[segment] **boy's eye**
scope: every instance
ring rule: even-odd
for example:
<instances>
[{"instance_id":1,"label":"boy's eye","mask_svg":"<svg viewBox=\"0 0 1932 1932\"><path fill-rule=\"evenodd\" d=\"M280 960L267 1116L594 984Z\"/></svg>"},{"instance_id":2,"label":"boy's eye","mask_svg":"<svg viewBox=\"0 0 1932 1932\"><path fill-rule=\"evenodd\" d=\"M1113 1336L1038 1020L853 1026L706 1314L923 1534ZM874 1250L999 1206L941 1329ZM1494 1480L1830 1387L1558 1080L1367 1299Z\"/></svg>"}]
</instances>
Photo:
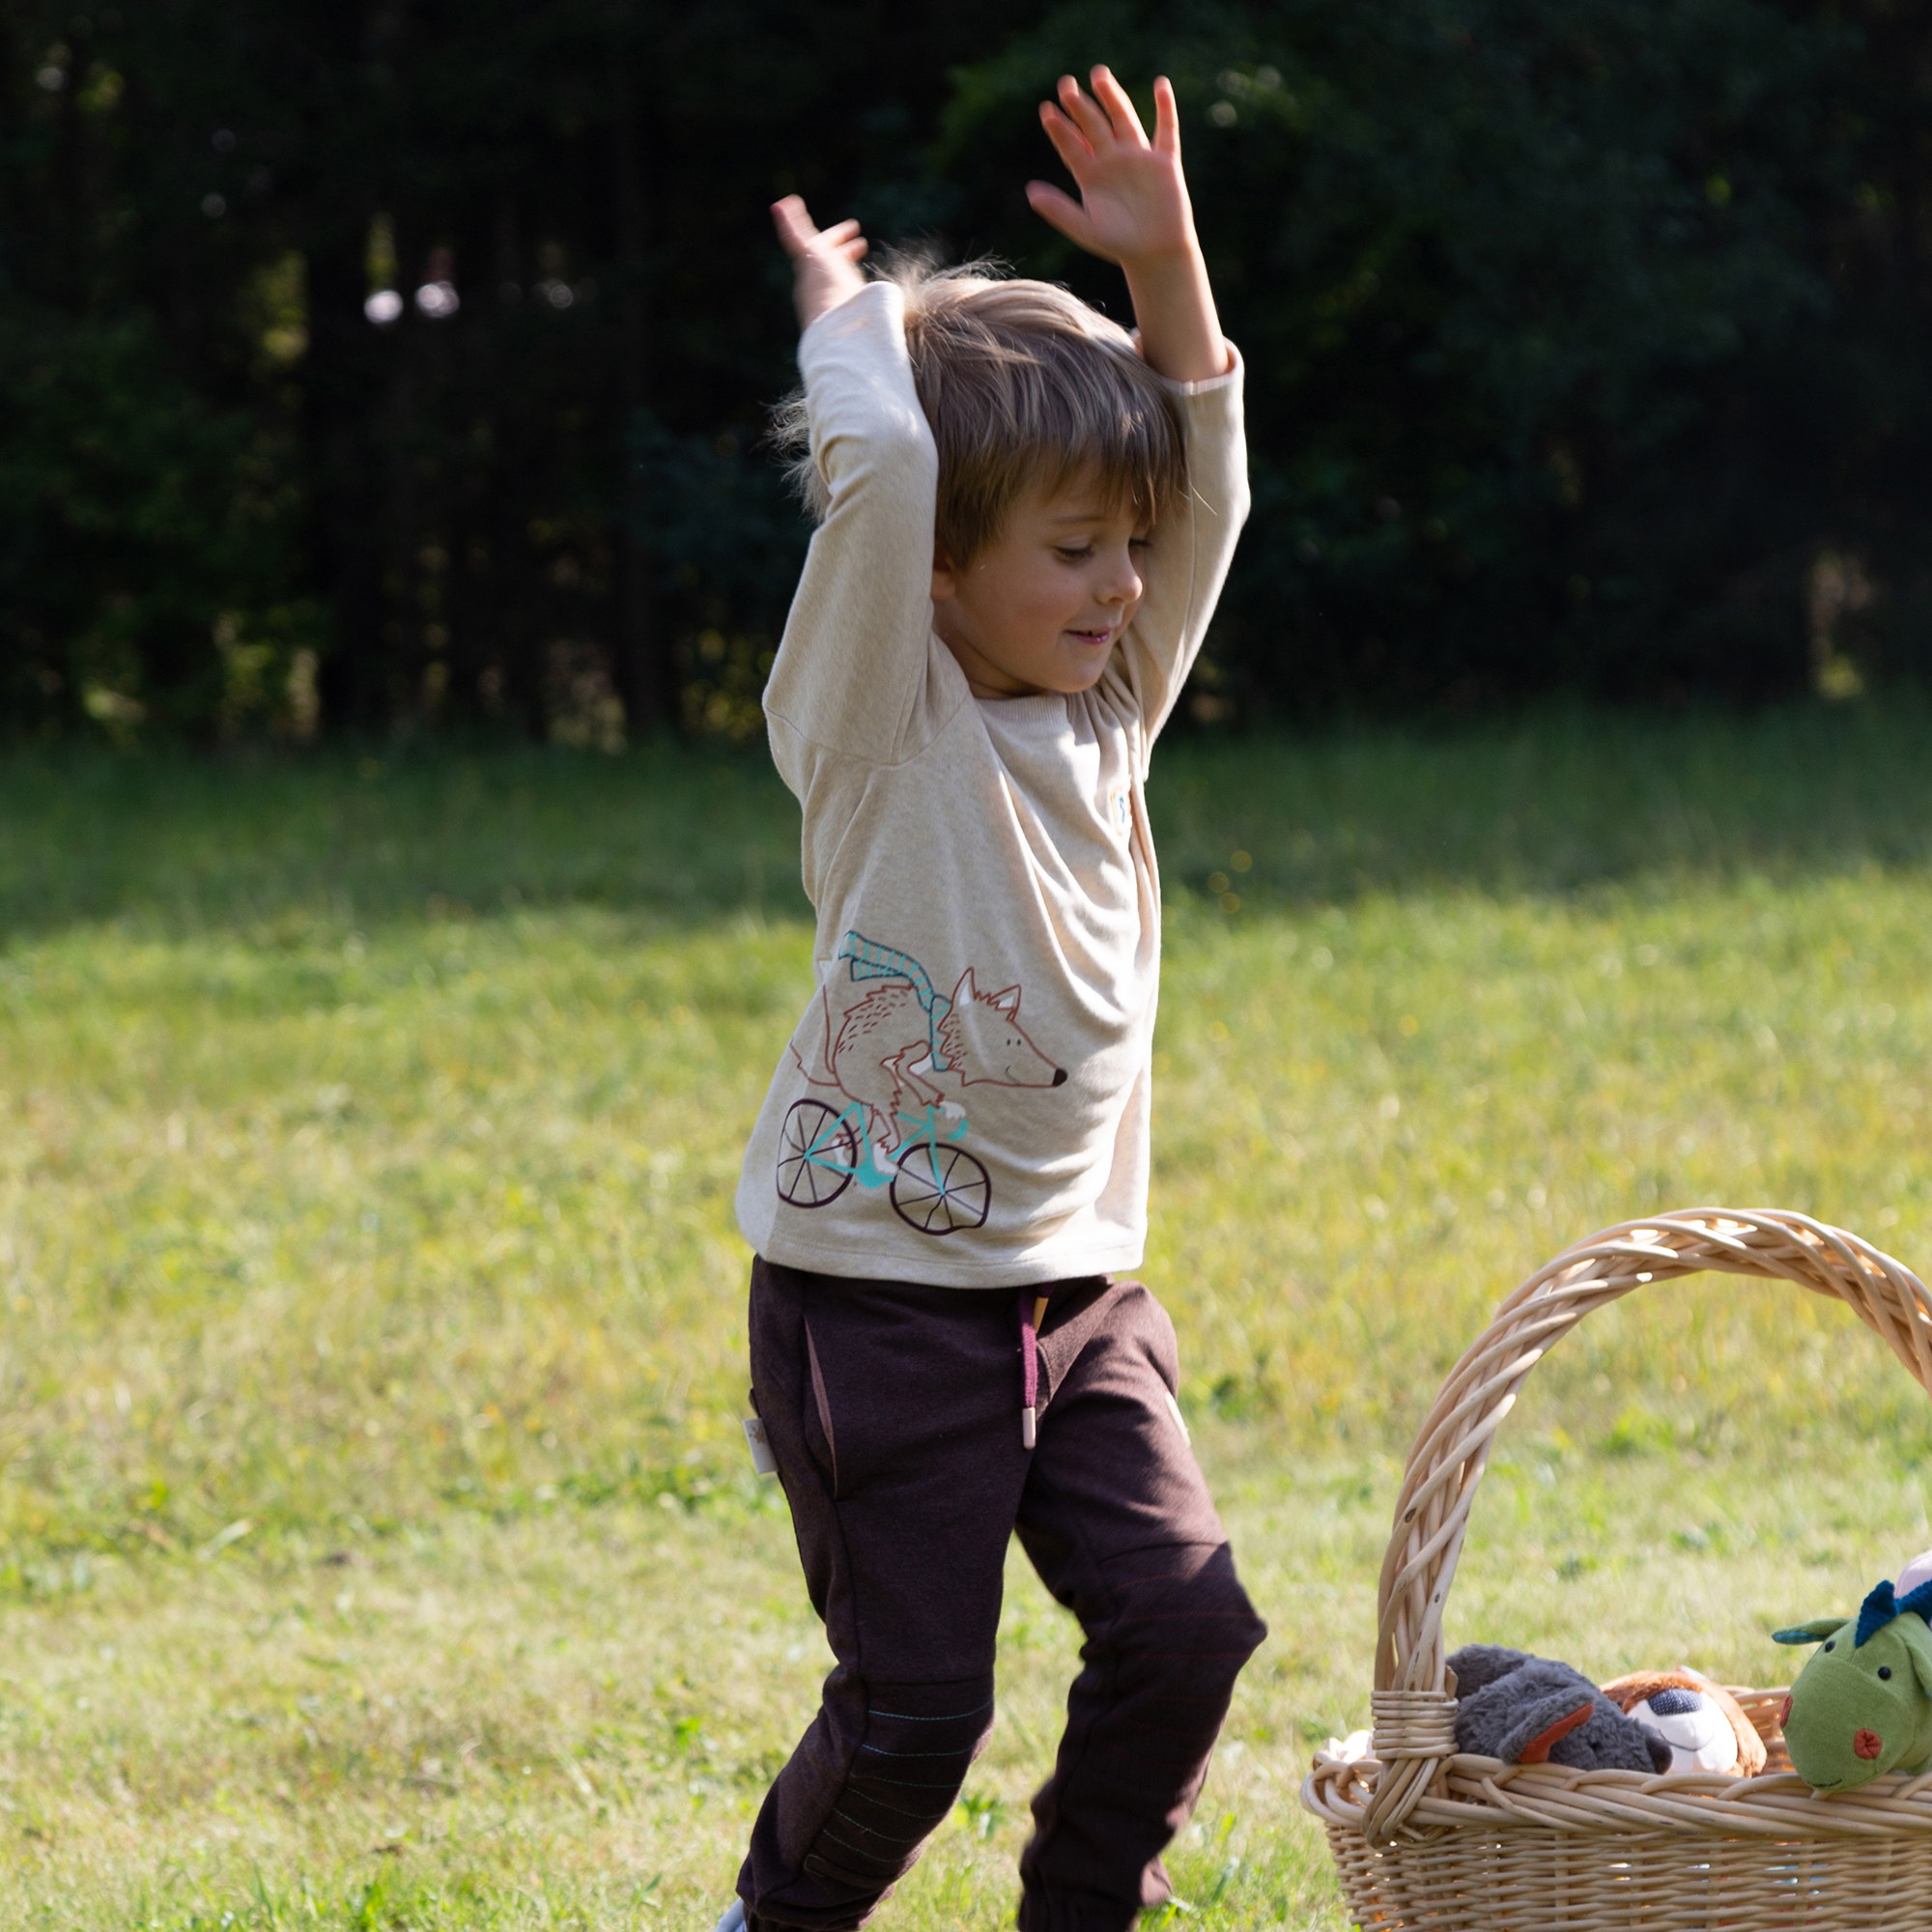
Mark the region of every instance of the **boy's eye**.
<instances>
[{"instance_id":1,"label":"boy's eye","mask_svg":"<svg viewBox=\"0 0 1932 1932\"><path fill-rule=\"evenodd\" d=\"M1061 546L1057 553L1067 562L1083 562L1091 558L1094 554L1092 546L1072 547Z\"/></svg>"}]
</instances>

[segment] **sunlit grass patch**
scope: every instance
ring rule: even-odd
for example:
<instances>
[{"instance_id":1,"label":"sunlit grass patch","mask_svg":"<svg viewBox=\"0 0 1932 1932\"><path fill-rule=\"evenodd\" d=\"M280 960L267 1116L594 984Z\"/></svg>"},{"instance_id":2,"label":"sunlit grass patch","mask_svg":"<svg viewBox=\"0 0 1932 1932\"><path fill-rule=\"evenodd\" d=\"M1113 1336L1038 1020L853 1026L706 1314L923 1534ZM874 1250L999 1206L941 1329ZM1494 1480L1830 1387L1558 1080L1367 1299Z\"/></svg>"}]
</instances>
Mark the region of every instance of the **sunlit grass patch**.
<instances>
[{"instance_id":1,"label":"sunlit grass patch","mask_svg":"<svg viewBox=\"0 0 1932 1932\"><path fill-rule=\"evenodd\" d=\"M789 806L766 771L667 752L615 761L511 753L240 768L18 759L0 776L0 1924L186 1927L708 1924L724 1901L763 1783L808 1719L824 1660L775 1491L751 1477L742 1445L745 1255L729 1214L744 1134L811 979ZM1170 884L1149 1278L1178 1316L1188 1409L1271 1639L1244 1678L1198 1821L1173 1852L1179 1923L1336 1925L1324 1852L1293 1797L1313 1747L1366 1720L1375 1582L1408 1429L1500 1294L1564 1243L1629 1214L1708 1201L1797 1207L1846 1223L1922 1268L1932 1212L1929 805L1907 710L1658 727L1577 720L1452 741L1373 739L1164 751L1153 787ZM1760 1682L1783 1668L1768 1628L1842 1605L1931 1539L1924 1399L1847 1313L1782 1288L1710 1278L1648 1292L1591 1321L1543 1363L1499 1443L1452 1607L1452 1634L1521 1642L1600 1672L1682 1660ZM889 1922L990 1928L1009 1919L1028 1796L1049 1762L1076 1636L1019 1563L1010 1572L996 1739Z\"/></svg>"},{"instance_id":2,"label":"sunlit grass patch","mask_svg":"<svg viewBox=\"0 0 1932 1932\"><path fill-rule=\"evenodd\" d=\"M1371 899L1303 915L1260 915L1236 927L1199 911L1176 920L1167 960L1156 1164L1156 1274L1187 1317L1197 1394L1235 1413L1264 1408L1352 1439L1379 1439L1417 1413L1417 1378L1439 1377L1503 1293L1541 1260L1599 1226L1674 1205L1779 1205L1841 1222L1909 1255L1932 1206L1932 1171L1921 1143L1931 1104L1932 996L1921 981L1927 894L1918 880L1856 877L1585 905L1455 896ZM1831 1432L1884 1412L1924 1452L1924 1407L1881 1350L1840 1350L1851 1317L1785 1290L1712 1282L1610 1312L1567 1343L1544 1372L1568 1393L1577 1430L1600 1436L1634 1403L1735 1448L1742 1431Z\"/></svg>"},{"instance_id":3,"label":"sunlit grass patch","mask_svg":"<svg viewBox=\"0 0 1932 1932\"><path fill-rule=\"evenodd\" d=\"M794 1001L800 935L724 922L706 932L708 952L585 910L320 945L279 964L275 989L239 941L151 942L68 935L43 946L0 1001L0 1206L9 1281L8 1352L18 1368L63 1366L12 1419L13 1454L0 1492L0 1519L56 1545L138 1536L190 1546L242 1517L289 1527L412 1517L440 1498L513 1503L549 1484L616 1485L647 1463L664 1481L720 1430L712 1399L742 1338L743 1264L724 1212L737 1167L730 1123L755 1103L771 1056L766 1037Z\"/></svg>"},{"instance_id":4,"label":"sunlit grass patch","mask_svg":"<svg viewBox=\"0 0 1932 1932\"><path fill-rule=\"evenodd\" d=\"M828 1654L794 1578L783 1519L725 1496L697 1509L570 1510L500 1523L469 1515L312 1554L154 1564L103 1557L90 1588L57 1606L0 1609L11 1662L0 1682L1 1789L14 1854L0 1892L3 1922L70 1924L427 1926L699 1924L720 1907L766 1778L808 1719ZM1492 1470L1451 1611L1450 1630L1569 1656L1599 1673L1686 1660L1757 1683L1780 1666L1765 1631L1786 1615L1839 1607L1879 1550L1930 1541L1918 1476L1859 1452L1826 1468L1700 1463L1670 1451L1611 1458L1570 1447L1532 1423ZM1397 1473L1394 1459L1313 1460L1269 1431L1209 1425L1204 1441L1253 1591L1275 1629L1240 1686L1202 1810L1170 1861L1185 1916L1219 1925L1339 1926L1323 1848L1293 1800L1313 1747L1366 1721L1373 1590ZM1015 1557L1002 1630L998 1726L963 1798L893 1910L896 1924L986 1927L1008 1923L1028 1797L1050 1755L1077 1634Z\"/></svg>"}]
</instances>

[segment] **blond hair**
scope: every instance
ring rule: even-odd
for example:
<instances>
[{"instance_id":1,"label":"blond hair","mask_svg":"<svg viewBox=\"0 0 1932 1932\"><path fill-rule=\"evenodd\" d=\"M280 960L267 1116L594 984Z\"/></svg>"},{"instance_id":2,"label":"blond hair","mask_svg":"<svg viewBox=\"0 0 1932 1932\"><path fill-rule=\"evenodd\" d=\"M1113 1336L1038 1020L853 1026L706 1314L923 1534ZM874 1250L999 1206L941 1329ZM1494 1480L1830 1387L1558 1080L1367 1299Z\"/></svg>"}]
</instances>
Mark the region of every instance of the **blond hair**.
<instances>
[{"instance_id":1,"label":"blond hair","mask_svg":"<svg viewBox=\"0 0 1932 1932\"><path fill-rule=\"evenodd\" d=\"M877 273L903 291L907 348L919 400L938 448L936 542L950 563L962 567L997 537L1012 505L1033 488L1052 496L1091 471L1109 508L1129 507L1150 527L1188 487L1181 416L1171 389L1144 363L1126 330L1063 288L1036 280L1005 277L997 264L978 262L944 270L919 255L889 256ZM791 459L789 476L816 521L829 512L829 487L811 457L806 399L800 392L775 411L774 440Z\"/></svg>"}]
</instances>

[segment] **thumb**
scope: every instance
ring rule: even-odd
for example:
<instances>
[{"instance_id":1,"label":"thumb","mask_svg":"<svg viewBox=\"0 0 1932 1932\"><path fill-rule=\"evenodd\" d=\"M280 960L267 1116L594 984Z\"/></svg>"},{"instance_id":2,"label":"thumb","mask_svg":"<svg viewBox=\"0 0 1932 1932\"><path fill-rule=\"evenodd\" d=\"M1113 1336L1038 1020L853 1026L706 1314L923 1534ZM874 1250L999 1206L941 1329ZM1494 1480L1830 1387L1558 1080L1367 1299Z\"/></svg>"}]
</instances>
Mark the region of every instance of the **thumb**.
<instances>
[{"instance_id":1,"label":"thumb","mask_svg":"<svg viewBox=\"0 0 1932 1932\"><path fill-rule=\"evenodd\" d=\"M796 195L787 195L772 205L771 212L778 236L786 253L796 259L807 253L816 232L803 199Z\"/></svg>"},{"instance_id":2,"label":"thumb","mask_svg":"<svg viewBox=\"0 0 1932 1932\"><path fill-rule=\"evenodd\" d=\"M1028 184L1025 192L1034 212L1084 249L1093 247L1093 230L1091 220L1082 205L1057 186L1043 182L1036 181Z\"/></svg>"}]
</instances>

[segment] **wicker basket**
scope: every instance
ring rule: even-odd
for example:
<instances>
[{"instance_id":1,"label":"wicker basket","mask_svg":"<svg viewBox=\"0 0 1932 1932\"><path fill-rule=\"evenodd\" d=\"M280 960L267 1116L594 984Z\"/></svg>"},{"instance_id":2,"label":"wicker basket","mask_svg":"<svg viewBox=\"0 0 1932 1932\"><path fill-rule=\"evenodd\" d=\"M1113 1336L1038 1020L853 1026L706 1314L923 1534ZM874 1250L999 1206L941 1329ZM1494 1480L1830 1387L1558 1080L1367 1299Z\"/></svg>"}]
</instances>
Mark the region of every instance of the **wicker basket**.
<instances>
[{"instance_id":1,"label":"wicker basket","mask_svg":"<svg viewBox=\"0 0 1932 1932\"><path fill-rule=\"evenodd\" d=\"M1932 1392L1932 1299L1917 1276L1855 1236L1792 1212L1701 1208L1616 1226L1562 1253L1515 1291L1449 1376L1414 1441L1379 1584L1371 1755L1318 1754L1300 1797L1325 1827L1354 1922L1368 1932L1708 1932L1719 1926L1752 1932L1925 1932L1932 1927L1932 1776L1886 1776L1851 1793L1817 1794L1791 1771L1776 1725L1782 1691L1740 1690L1735 1693L1771 1748L1766 1776L1577 1772L1552 1764L1511 1764L1457 1751L1441 1629L1443 1609L1492 1438L1532 1367L1579 1319L1640 1286L1706 1270L1784 1280L1847 1302Z\"/></svg>"}]
</instances>

